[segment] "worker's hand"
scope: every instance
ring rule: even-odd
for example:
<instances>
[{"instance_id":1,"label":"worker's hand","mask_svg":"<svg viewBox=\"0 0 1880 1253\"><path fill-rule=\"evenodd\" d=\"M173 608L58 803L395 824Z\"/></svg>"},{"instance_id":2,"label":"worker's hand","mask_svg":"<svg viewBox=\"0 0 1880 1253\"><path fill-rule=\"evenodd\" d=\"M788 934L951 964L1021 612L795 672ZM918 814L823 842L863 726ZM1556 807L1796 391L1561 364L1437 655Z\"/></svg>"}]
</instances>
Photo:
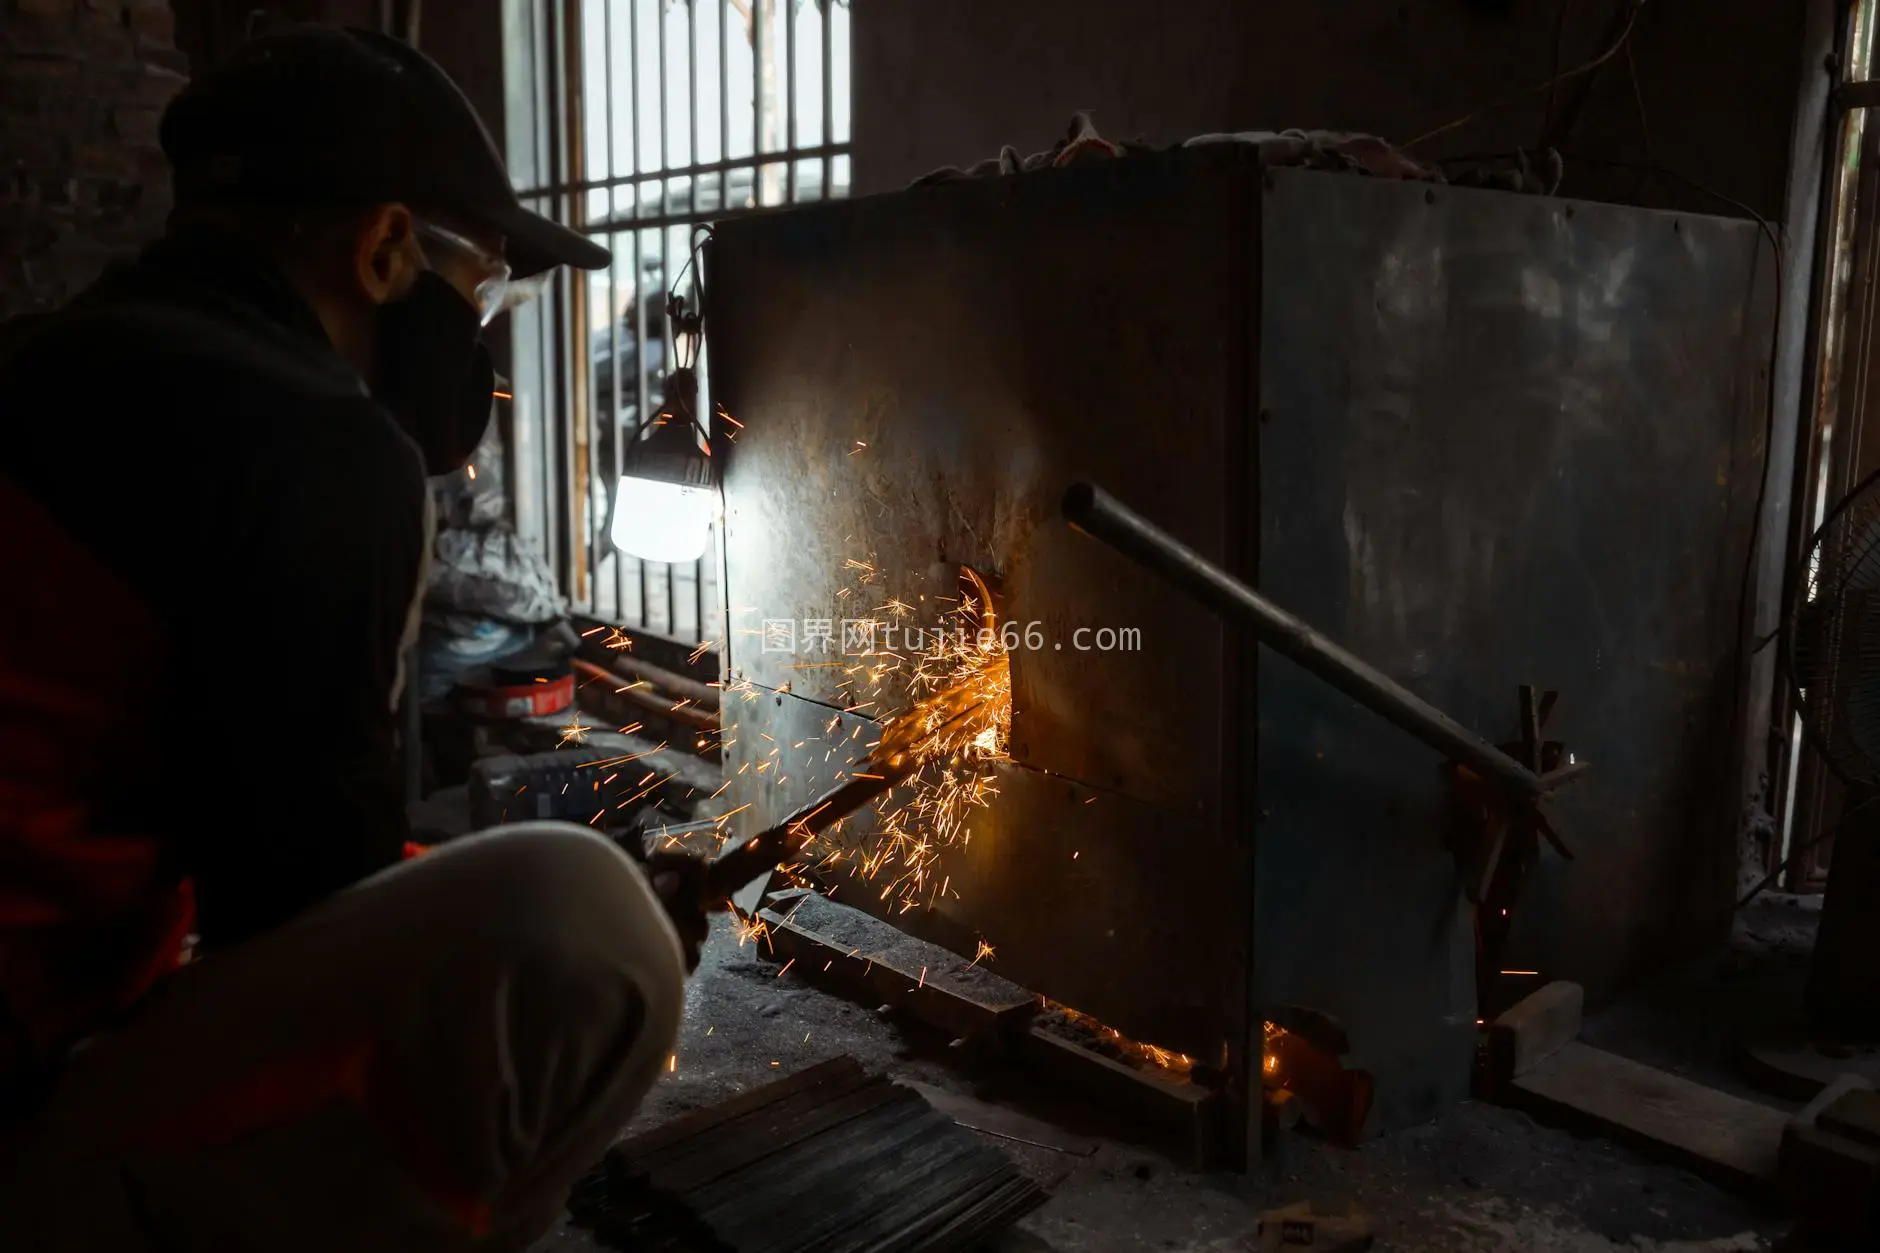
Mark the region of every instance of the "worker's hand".
<instances>
[{"instance_id":1,"label":"worker's hand","mask_svg":"<svg viewBox=\"0 0 1880 1253\"><path fill-rule=\"evenodd\" d=\"M701 859L684 853L656 852L647 855L645 869L651 883L677 930L685 956L687 972L695 971L699 963L701 949L709 931L707 891L707 863Z\"/></svg>"}]
</instances>

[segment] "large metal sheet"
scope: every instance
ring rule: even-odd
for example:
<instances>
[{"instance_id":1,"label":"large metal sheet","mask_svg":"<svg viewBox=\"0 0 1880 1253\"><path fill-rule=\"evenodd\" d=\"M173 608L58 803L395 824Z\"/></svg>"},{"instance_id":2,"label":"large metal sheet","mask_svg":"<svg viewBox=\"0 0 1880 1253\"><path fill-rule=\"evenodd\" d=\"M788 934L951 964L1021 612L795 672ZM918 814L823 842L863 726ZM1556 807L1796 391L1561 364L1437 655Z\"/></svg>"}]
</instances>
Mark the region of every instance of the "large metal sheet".
<instances>
[{"instance_id":1,"label":"large metal sheet","mask_svg":"<svg viewBox=\"0 0 1880 1253\"><path fill-rule=\"evenodd\" d=\"M1010 618L1039 622L1047 647L1015 657L1014 765L969 844L943 859L950 894L896 921L964 951L984 937L1006 974L1149 1040L1208 1057L1245 1022L1251 941L1253 1002L1304 1001L1345 1018L1359 1063L1376 1071L1385 1124L1417 1117L1465 1090L1474 1036L1470 922L1445 845L1448 814L1440 764L1421 747L1287 665L1227 647L1218 622L1055 520L1058 494L1071 479L1093 478L1207 555L1235 564L1257 528L1258 583L1274 598L1487 736L1511 736L1516 684L1534 681L1565 693L1555 727L1595 768L1562 807L1582 858L1544 864L1517 927L1515 959L1604 988L1674 922L1716 910L1732 847L1722 817L1736 608L1751 499L1768 310L1753 225L1302 172L1276 172L1264 190L1235 152L1216 149L968 184L724 223L709 261L714 386L744 426L727 465L729 664L763 699L728 704L729 760L750 827L814 793L819 733L845 698L829 655L764 651L759 621L850 618L854 602L949 595L958 562L999 575ZM1139 625L1144 651L1096 656L1069 648L1071 629ZM1237 825L1257 812L1261 876L1256 908ZM777 743L799 769L755 771ZM851 557L880 572L860 590ZM1261 412L1256 459L1244 426Z\"/></svg>"},{"instance_id":2,"label":"large metal sheet","mask_svg":"<svg viewBox=\"0 0 1880 1253\"><path fill-rule=\"evenodd\" d=\"M1167 810L1068 779L1014 766L997 770L997 796L969 820L970 839L943 855L911 910L902 891L884 894L899 872L894 869L864 880L842 859L820 869L835 898L888 919L909 932L971 957L982 940L995 948L989 966L1013 981L1093 1014L1130 1034L1220 1065L1236 1023L1225 1012L1244 999L1246 896L1230 863L1190 861L1195 845L1187 824ZM736 730L727 752L730 804L754 806L738 817L757 829L776 824L835 784L878 730L874 723L795 696L763 690L735 703ZM875 815L869 810L834 834L825 847L874 848Z\"/></svg>"},{"instance_id":3,"label":"large metal sheet","mask_svg":"<svg viewBox=\"0 0 1880 1253\"><path fill-rule=\"evenodd\" d=\"M1242 470L1223 454L1245 402L1250 290L1229 275L1250 262L1257 180L1239 152L1091 164L1034 178L976 181L723 223L707 257L714 392L741 425L726 464L729 673L795 699L728 705L733 777L747 753L774 747L752 732L787 737L872 694L845 685L840 622L895 596L929 625L967 563L998 578L1008 620L1035 629L1037 646L1014 655L1013 758L996 807L943 867L958 894L896 921L970 951L979 936L997 947L1001 972L1155 1043L1213 1059L1243 1029L1248 908L1243 852L1224 822L1222 626L1060 522L1063 488L1081 477L1126 486L1190 543L1217 558L1228 555L1229 492ZM802 769L777 789L751 769L735 785L766 799L739 821L785 814ZM1135 628L1140 647L1100 655L1077 647L1096 628ZM764 620L796 622L792 649L765 648ZM837 646L804 648L803 621L832 622ZM796 751L799 766L826 751L811 742Z\"/></svg>"},{"instance_id":4,"label":"large metal sheet","mask_svg":"<svg viewBox=\"0 0 1880 1253\"><path fill-rule=\"evenodd\" d=\"M982 180L723 223L710 253L712 362L717 393L742 424L726 472L730 673L840 706L844 674L824 654L762 649L762 619L843 620L864 596L848 560L866 561L881 572L867 593L908 601L954 595L959 563L1000 577L1009 619L1037 624L1042 647L1017 657L1013 755L1029 764L1188 809L1218 789L1221 627L1203 608L1166 597L1150 578L1108 559L1057 519L1063 487L1081 477L1118 485L1157 505L1162 523L1211 556L1224 553L1227 423L1243 409L1248 290L1226 279L1250 241L1249 171L1231 152L1196 159L1105 162L1037 178ZM1090 655L1076 650L1078 628L1139 628L1142 649L1093 673Z\"/></svg>"},{"instance_id":5,"label":"large metal sheet","mask_svg":"<svg viewBox=\"0 0 1880 1253\"><path fill-rule=\"evenodd\" d=\"M1516 924L1514 959L1601 990L1645 957L1673 923L1727 915L1728 885L1714 873L1729 848L1727 768L1739 590L1753 496L1768 337L1769 266L1754 224L1481 192L1436 190L1297 172L1276 175L1264 199L1260 585L1269 595L1492 740L1514 738L1516 685L1528 681L1563 692L1551 731L1593 766L1559 807L1577 862L1546 856ZM1341 1014L1399 1118L1461 1092L1474 1039L1469 922L1444 852L1446 789L1432 754L1270 654L1258 668L1260 805L1257 986L1261 1000L1306 1000Z\"/></svg>"}]
</instances>

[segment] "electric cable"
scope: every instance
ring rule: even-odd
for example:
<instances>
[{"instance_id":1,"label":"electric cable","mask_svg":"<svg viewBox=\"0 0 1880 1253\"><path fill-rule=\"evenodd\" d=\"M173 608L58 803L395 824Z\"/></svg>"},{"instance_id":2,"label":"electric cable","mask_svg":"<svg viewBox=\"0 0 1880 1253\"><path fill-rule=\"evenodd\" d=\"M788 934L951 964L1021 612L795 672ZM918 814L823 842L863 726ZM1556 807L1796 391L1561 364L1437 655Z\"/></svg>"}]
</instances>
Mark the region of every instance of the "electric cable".
<instances>
[{"instance_id":1,"label":"electric cable","mask_svg":"<svg viewBox=\"0 0 1880 1253\"><path fill-rule=\"evenodd\" d=\"M1490 102L1420 135L1399 146L1406 152L1429 140L1468 124L1484 114L1490 113L1515 102L1596 70L1611 60L1624 49L1634 29L1644 0L1629 0L1633 9L1619 35L1608 48L1591 59L1569 70L1555 74L1546 80Z\"/></svg>"},{"instance_id":2,"label":"electric cable","mask_svg":"<svg viewBox=\"0 0 1880 1253\"><path fill-rule=\"evenodd\" d=\"M1655 164L1652 149L1651 137L1643 95L1641 82L1632 48L1628 42L1625 48L1625 54L1634 103L1638 121L1641 140L1647 164Z\"/></svg>"},{"instance_id":3,"label":"electric cable","mask_svg":"<svg viewBox=\"0 0 1880 1253\"><path fill-rule=\"evenodd\" d=\"M1559 0L1553 35L1552 53L1549 69L1550 76L1540 134L1537 138L1537 145L1544 145L1550 134L1557 102L1557 87L1563 51L1564 37L1568 15L1574 7L1574 0Z\"/></svg>"}]
</instances>

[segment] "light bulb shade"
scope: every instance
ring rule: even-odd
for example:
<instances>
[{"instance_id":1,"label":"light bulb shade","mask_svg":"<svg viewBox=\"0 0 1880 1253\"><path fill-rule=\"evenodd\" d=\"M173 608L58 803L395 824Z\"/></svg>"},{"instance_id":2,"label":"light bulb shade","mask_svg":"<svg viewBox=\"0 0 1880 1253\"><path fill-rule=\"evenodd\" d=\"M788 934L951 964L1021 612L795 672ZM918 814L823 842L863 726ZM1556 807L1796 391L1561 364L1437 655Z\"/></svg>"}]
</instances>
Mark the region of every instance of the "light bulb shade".
<instances>
[{"instance_id":1,"label":"light bulb shade","mask_svg":"<svg viewBox=\"0 0 1880 1253\"><path fill-rule=\"evenodd\" d=\"M709 429L696 419L697 378L689 369L676 369L666 383L667 402L627 446L613 506L609 537L620 551L646 561L685 562L701 558L709 545L710 527L716 516L718 499L716 466L708 448Z\"/></svg>"},{"instance_id":2,"label":"light bulb shade","mask_svg":"<svg viewBox=\"0 0 1880 1253\"><path fill-rule=\"evenodd\" d=\"M697 560L704 555L710 543L710 529L716 514L716 492L708 485L667 482L627 474L620 479L614 500L610 539L622 553L647 561L681 563Z\"/></svg>"}]
</instances>

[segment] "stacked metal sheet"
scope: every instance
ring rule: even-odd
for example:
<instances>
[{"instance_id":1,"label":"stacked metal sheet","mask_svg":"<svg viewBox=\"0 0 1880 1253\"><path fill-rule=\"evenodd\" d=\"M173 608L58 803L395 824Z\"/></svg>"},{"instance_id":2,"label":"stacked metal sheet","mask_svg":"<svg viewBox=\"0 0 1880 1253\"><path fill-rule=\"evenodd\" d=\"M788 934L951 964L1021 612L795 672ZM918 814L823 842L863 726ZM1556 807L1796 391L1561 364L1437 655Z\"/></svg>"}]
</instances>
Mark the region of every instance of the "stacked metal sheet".
<instances>
[{"instance_id":1,"label":"stacked metal sheet","mask_svg":"<svg viewBox=\"0 0 1880 1253\"><path fill-rule=\"evenodd\" d=\"M975 1249L1044 1201L1046 1195L1002 1154L932 1108L918 1092L865 1073L853 1059L838 1058L620 1143L574 1192L569 1205L574 1220L610 1248L694 1253L890 1253Z\"/></svg>"}]
</instances>

